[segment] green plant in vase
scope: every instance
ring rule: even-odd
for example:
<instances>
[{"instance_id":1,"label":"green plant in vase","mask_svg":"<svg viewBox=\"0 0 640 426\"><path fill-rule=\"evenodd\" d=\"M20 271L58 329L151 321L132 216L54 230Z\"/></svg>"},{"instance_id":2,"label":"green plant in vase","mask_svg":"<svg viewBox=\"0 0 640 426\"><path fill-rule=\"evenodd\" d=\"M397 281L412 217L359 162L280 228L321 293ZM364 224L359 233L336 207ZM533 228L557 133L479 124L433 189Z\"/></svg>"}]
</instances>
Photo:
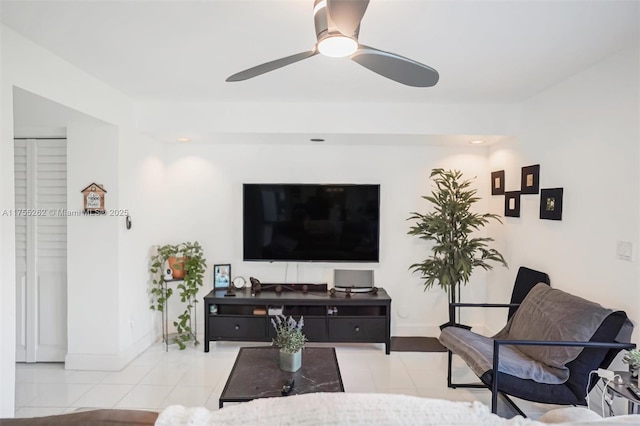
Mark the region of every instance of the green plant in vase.
<instances>
[{"instance_id":1,"label":"green plant in vase","mask_svg":"<svg viewBox=\"0 0 640 426\"><path fill-rule=\"evenodd\" d=\"M204 274L206 270L206 260L201 245L197 242L186 242L175 245L168 245L156 246L156 253L152 256L149 270L152 277L152 283L151 294L153 299L149 309L163 312L166 308L166 304L169 298L174 294L173 289L167 287L164 271L165 267L171 258L178 258L178 261L171 267L183 270L184 276L176 288L181 301L186 304L184 312L178 316L178 320L173 322L178 336L173 341L182 349L186 348L185 343L193 340L195 345L199 344L196 334L192 328L192 313L197 302L197 293L203 285Z\"/></svg>"},{"instance_id":2,"label":"green plant in vase","mask_svg":"<svg viewBox=\"0 0 640 426\"><path fill-rule=\"evenodd\" d=\"M629 364L629 369L632 373L632 376L637 377L640 370L640 350L636 349L630 349L623 357L623 362Z\"/></svg>"},{"instance_id":3,"label":"green plant in vase","mask_svg":"<svg viewBox=\"0 0 640 426\"><path fill-rule=\"evenodd\" d=\"M277 315L270 320L276 332L276 336L272 341L273 346L280 348L280 368L286 371L295 372L301 367L302 360L301 351L307 341L306 337L301 330L305 323L302 316L298 322L290 316L287 318L282 315Z\"/></svg>"},{"instance_id":4,"label":"green plant in vase","mask_svg":"<svg viewBox=\"0 0 640 426\"><path fill-rule=\"evenodd\" d=\"M410 227L409 234L434 243L429 257L420 263L413 264L408 268L423 275L425 291L436 285L447 291L449 303L460 302L460 287L469 281L472 271L478 267L488 270L492 269L491 261L507 266L503 256L496 250L488 247L488 243L493 241L492 237L471 237L472 233L480 230L492 220L502 223L498 215L489 213L479 214L471 211L472 206L481 199L475 196L477 190L470 188L472 181L463 179L462 173L457 170L445 170L441 168L431 170L430 178L436 186L431 195L421 197L432 204L433 211L425 214L413 212L407 220L415 220L414 225ZM454 316L449 322L457 323L454 311Z\"/></svg>"}]
</instances>

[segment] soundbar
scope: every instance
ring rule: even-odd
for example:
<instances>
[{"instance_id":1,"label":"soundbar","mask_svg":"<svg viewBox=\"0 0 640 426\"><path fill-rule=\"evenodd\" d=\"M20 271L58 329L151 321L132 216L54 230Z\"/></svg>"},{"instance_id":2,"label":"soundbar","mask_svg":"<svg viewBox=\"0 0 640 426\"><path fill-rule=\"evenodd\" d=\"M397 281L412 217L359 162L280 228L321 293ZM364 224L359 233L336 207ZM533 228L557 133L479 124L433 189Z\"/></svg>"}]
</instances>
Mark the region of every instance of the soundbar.
<instances>
[{"instance_id":1,"label":"soundbar","mask_svg":"<svg viewBox=\"0 0 640 426\"><path fill-rule=\"evenodd\" d=\"M276 293L285 292L322 292L326 293L328 289L327 283L263 283L254 277L250 277L251 287L252 293L258 293L262 291L275 291Z\"/></svg>"}]
</instances>

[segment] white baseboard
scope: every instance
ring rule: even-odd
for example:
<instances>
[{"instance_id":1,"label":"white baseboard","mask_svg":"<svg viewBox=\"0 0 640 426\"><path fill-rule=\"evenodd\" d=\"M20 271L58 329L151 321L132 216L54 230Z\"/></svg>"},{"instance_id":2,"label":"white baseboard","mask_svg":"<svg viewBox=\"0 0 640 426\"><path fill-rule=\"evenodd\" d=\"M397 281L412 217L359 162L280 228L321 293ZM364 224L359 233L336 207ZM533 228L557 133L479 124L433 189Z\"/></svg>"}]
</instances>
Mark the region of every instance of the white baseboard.
<instances>
[{"instance_id":1,"label":"white baseboard","mask_svg":"<svg viewBox=\"0 0 640 426\"><path fill-rule=\"evenodd\" d=\"M154 343L154 339L150 332L119 354L76 354L70 353L65 356L65 369L70 370L88 370L111 371L117 371L121 370L140 354L146 350L150 346Z\"/></svg>"}]
</instances>

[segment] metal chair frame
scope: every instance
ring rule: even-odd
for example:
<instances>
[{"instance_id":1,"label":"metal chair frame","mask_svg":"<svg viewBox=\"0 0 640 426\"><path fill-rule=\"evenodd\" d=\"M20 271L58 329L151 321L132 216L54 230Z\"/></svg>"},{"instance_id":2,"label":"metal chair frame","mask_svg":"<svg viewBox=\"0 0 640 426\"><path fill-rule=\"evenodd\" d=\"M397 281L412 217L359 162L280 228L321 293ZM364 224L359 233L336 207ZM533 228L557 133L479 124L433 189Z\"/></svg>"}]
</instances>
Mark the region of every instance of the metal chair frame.
<instances>
[{"instance_id":1,"label":"metal chair frame","mask_svg":"<svg viewBox=\"0 0 640 426\"><path fill-rule=\"evenodd\" d=\"M554 341L520 340L494 339L493 344L493 362L492 371L494 372L491 384L491 386L481 383L454 383L452 379L452 351L448 349L448 361L447 384L449 388L487 388L492 392L491 409L491 413L497 413L498 395L502 396L512 408L522 416L526 418L526 415L508 395L499 390L499 376L498 372L500 347L509 345L530 346L555 346L616 349L631 349L637 346L631 343L587 342L569 341ZM449 307L450 318L453 318L454 309L458 307L499 307L506 308L519 306L519 304L484 304L462 303L452 303Z\"/></svg>"}]
</instances>

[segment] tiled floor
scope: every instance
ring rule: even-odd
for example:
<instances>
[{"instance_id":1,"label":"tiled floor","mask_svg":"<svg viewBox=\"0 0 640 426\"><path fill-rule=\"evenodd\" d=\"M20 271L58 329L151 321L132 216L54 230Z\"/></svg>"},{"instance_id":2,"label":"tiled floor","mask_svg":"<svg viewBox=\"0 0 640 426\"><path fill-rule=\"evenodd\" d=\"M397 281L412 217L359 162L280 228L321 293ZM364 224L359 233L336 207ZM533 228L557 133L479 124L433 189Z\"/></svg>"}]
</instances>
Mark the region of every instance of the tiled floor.
<instances>
[{"instance_id":1,"label":"tiled floor","mask_svg":"<svg viewBox=\"0 0 640 426\"><path fill-rule=\"evenodd\" d=\"M212 343L210 353L204 353L201 346L180 351L174 344L166 353L162 344L153 345L121 371L116 372L64 370L63 364L16 364L16 417L29 417L72 412L80 409L97 408L122 408L160 411L169 405L204 406L212 410L218 409L218 399L234 362L239 347L265 343ZM488 405L490 401L489 391L482 389L449 389L446 385L446 353L393 352L386 356L382 345L323 345L335 347L346 392L365 392L394 393L462 401L479 400ZM534 418L554 407L522 401L521 408ZM454 373L457 380L474 381L474 376L461 364Z\"/></svg>"}]
</instances>

